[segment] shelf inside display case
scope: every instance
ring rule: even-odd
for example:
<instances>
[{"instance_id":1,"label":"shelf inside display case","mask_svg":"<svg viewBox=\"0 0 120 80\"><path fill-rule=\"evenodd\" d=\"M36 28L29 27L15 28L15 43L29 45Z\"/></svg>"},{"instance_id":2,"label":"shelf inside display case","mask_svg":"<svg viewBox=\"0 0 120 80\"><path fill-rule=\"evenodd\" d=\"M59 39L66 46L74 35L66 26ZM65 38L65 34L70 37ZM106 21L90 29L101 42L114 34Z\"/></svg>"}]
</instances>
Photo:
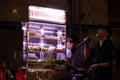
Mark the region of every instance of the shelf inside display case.
<instances>
[{"instance_id":1,"label":"shelf inside display case","mask_svg":"<svg viewBox=\"0 0 120 80\"><path fill-rule=\"evenodd\" d=\"M33 58L40 59L41 59L41 53L43 54L42 56L44 59L53 58L58 59L57 58L57 57L54 57L57 56L57 52L58 53L64 54L65 52L65 42L66 32L65 25L52 24L48 23L38 22L34 22L30 21L29 23L28 36L28 58L33 56ZM56 56L53 57L53 56L51 58L50 53L51 54Z\"/></svg>"}]
</instances>

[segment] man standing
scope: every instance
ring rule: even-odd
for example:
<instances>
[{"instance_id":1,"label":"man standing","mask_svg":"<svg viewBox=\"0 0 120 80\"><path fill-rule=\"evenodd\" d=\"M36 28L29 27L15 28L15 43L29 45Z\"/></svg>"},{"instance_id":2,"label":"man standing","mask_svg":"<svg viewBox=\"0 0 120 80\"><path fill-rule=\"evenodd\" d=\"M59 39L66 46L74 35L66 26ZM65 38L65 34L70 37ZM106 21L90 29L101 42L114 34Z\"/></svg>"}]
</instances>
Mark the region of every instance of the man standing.
<instances>
[{"instance_id":1,"label":"man standing","mask_svg":"<svg viewBox=\"0 0 120 80\"><path fill-rule=\"evenodd\" d=\"M86 67L87 54L88 53L83 51L88 49L83 47L85 46L83 45L85 45L90 41L90 37L89 36L85 38L84 39L82 42L78 43L77 44L75 48L74 50L73 48L73 55L72 60L72 64L82 69L85 69ZM87 74L85 70L83 71L72 70L72 75L75 80L85 80L87 78ZM84 55L84 53L85 53L85 54Z\"/></svg>"},{"instance_id":2,"label":"man standing","mask_svg":"<svg viewBox=\"0 0 120 80\"><path fill-rule=\"evenodd\" d=\"M94 48L91 49L89 59L90 62L89 63L88 73L90 73L90 80L112 80L112 71L113 63L112 65L114 56L113 51L114 53L114 47L110 39L111 35L112 37L112 33L111 29L105 26L101 26L101 24L96 34L96 38L97 37L99 41L94 47Z\"/></svg>"},{"instance_id":3,"label":"man standing","mask_svg":"<svg viewBox=\"0 0 120 80\"><path fill-rule=\"evenodd\" d=\"M72 80L72 77L71 70L81 71L84 70L84 69L76 67L74 64L73 65L71 60L73 55L72 53L72 49L75 41L72 37L67 37L66 40L66 55L65 59L66 69L66 80Z\"/></svg>"}]
</instances>

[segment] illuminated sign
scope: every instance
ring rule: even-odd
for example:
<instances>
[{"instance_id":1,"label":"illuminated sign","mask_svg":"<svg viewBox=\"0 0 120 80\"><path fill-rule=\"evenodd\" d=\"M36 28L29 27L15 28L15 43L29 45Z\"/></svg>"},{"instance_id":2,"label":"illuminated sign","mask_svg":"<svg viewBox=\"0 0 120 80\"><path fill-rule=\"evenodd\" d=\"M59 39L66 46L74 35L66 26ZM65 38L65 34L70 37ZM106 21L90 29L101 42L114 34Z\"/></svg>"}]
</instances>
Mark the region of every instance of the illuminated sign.
<instances>
[{"instance_id":1,"label":"illuminated sign","mask_svg":"<svg viewBox=\"0 0 120 80\"><path fill-rule=\"evenodd\" d=\"M61 23L65 23L66 21L65 11L63 10L56 9L50 8L41 7L33 6L29 6L29 13L28 18L34 20L38 20L47 21Z\"/></svg>"}]
</instances>

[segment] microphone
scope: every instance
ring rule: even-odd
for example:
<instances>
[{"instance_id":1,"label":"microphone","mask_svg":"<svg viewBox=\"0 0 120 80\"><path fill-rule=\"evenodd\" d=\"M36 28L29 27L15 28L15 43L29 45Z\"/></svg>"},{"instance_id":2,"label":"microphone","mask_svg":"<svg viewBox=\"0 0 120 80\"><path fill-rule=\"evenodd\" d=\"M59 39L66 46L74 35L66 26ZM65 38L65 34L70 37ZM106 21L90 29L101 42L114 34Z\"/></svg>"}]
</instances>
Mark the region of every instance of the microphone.
<instances>
[{"instance_id":1,"label":"microphone","mask_svg":"<svg viewBox=\"0 0 120 80\"><path fill-rule=\"evenodd\" d=\"M81 43L78 44L76 48L78 48L85 44L89 41L90 41L91 37L89 36L85 38L84 39Z\"/></svg>"}]
</instances>

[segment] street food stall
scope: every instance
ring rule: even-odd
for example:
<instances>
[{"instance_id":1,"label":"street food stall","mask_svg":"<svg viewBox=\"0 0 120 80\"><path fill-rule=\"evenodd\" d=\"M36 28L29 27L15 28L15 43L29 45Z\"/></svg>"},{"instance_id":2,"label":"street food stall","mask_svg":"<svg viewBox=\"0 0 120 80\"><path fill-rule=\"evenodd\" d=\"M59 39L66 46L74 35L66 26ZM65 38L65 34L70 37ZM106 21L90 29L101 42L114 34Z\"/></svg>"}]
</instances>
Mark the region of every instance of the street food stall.
<instances>
[{"instance_id":1,"label":"street food stall","mask_svg":"<svg viewBox=\"0 0 120 80\"><path fill-rule=\"evenodd\" d=\"M28 23L27 21L23 27L22 27L24 32L23 49L23 59L26 60L27 64L26 69L26 79L29 80L64 80L65 76L65 72L64 68L65 68L64 62L66 46L65 47L66 29L66 18L65 11L63 10L50 8L35 6L29 6L28 11Z\"/></svg>"}]
</instances>

